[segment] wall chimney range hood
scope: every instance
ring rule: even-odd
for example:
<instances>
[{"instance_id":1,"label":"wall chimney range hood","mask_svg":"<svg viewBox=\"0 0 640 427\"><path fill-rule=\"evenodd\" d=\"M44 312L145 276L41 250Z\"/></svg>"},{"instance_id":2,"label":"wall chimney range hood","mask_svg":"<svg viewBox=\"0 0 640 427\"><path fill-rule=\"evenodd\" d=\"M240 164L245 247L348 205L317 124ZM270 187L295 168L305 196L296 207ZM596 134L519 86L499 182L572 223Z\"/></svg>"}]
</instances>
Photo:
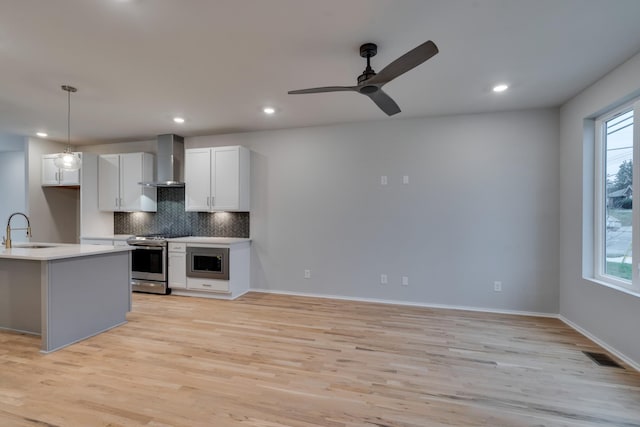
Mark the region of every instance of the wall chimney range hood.
<instances>
[{"instance_id":1,"label":"wall chimney range hood","mask_svg":"<svg viewBox=\"0 0 640 427\"><path fill-rule=\"evenodd\" d=\"M152 187L184 187L183 175L184 159L184 138L174 134L165 134L157 136L156 171L156 181L150 182L139 182L140 185Z\"/></svg>"}]
</instances>

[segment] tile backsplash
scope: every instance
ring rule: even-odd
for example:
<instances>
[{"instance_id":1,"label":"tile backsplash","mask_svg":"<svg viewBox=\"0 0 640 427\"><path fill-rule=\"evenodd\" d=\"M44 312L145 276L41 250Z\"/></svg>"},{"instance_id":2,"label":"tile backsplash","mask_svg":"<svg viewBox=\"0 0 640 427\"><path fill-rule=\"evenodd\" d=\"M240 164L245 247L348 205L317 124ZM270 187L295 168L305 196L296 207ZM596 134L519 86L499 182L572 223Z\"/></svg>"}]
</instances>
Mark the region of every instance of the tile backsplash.
<instances>
[{"instance_id":1,"label":"tile backsplash","mask_svg":"<svg viewBox=\"0 0 640 427\"><path fill-rule=\"evenodd\" d=\"M114 234L132 234L136 235L153 234L166 234L223 237L239 237L246 238L250 237L249 220L249 212L218 212L214 213L194 212L185 212L185 191L183 187L158 187L157 192L157 212L136 212L132 213L120 212L114 212Z\"/></svg>"}]
</instances>

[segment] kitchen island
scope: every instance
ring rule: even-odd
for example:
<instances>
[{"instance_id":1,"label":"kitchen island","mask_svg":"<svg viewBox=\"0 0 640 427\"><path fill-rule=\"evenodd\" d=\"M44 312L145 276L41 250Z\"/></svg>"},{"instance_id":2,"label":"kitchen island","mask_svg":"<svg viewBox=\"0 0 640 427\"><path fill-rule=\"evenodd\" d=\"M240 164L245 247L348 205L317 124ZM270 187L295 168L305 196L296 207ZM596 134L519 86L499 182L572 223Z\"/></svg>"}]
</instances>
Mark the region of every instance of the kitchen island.
<instances>
[{"instance_id":1,"label":"kitchen island","mask_svg":"<svg viewBox=\"0 0 640 427\"><path fill-rule=\"evenodd\" d=\"M126 322L126 314L131 308L130 275L130 247L65 244L40 244L33 243L26 245L16 245L12 248L0 248L0 329L17 331L41 336L41 351L45 353L51 352L122 324Z\"/></svg>"}]
</instances>

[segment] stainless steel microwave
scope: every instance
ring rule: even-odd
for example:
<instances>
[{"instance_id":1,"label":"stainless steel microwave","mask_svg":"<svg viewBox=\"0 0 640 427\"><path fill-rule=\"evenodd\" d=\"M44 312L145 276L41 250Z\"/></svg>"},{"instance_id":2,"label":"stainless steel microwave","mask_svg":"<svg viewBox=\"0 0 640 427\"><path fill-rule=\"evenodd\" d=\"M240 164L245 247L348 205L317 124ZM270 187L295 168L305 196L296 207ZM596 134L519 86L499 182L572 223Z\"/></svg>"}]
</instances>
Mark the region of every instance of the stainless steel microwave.
<instances>
[{"instance_id":1,"label":"stainless steel microwave","mask_svg":"<svg viewBox=\"0 0 640 427\"><path fill-rule=\"evenodd\" d=\"M229 280L229 248L202 247L186 246L186 273L187 277L201 278L223 280Z\"/></svg>"}]
</instances>

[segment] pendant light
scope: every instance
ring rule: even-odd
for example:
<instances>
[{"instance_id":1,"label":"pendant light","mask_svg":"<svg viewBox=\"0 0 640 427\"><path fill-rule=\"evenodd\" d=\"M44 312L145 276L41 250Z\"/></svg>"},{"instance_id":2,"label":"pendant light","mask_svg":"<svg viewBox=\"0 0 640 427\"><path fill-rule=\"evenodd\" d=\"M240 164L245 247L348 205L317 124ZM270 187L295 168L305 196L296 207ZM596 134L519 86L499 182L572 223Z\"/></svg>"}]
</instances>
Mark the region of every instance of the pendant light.
<instances>
[{"instance_id":1,"label":"pendant light","mask_svg":"<svg viewBox=\"0 0 640 427\"><path fill-rule=\"evenodd\" d=\"M70 142L70 99L71 93L77 92L77 88L66 85L62 85L62 89L68 93L68 100L67 141L67 146L64 152L58 154L54 161L55 166L64 170L74 171L80 169L81 165L81 159L78 153L72 152L72 148Z\"/></svg>"}]
</instances>

